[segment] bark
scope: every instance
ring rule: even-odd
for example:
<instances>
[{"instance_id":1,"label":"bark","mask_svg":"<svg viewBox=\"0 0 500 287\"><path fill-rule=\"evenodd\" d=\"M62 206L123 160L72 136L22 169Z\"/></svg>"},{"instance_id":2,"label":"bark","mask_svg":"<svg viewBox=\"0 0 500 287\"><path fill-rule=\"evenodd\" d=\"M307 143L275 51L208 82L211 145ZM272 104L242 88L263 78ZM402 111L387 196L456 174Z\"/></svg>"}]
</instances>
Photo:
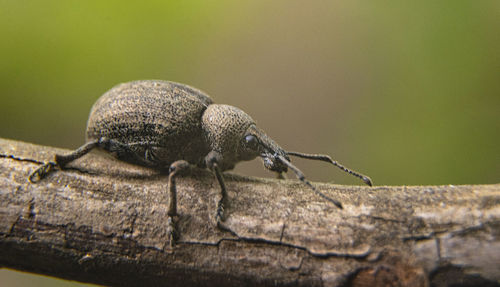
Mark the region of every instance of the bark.
<instances>
[{"instance_id":1,"label":"bark","mask_svg":"<svg viewBox=\"0 0 500 287\"><path fill-rule=\"evenodd\" d=\"M27 176L42 163L51 160L55 153L70 152L66 150L0 139L0 266L102 285L239 286L293 285L310 286L470 286L477 284L484 286L497 286L500 278L500 185L428 186L346 186L313 182L321 191L343 203L344 209L340 210L315 194L306 186L295 180L262 179L225 174L229 200L222 229L216 227L214 219L217 201L220 197L219 185L211 172L194 168L177 180L179 241L170 249L166 223L168 202L167 174L122 163L107 156L94 152L72 163L69 169L55 172L36 184L28 183Z\"/></svg>"}]
</instances>

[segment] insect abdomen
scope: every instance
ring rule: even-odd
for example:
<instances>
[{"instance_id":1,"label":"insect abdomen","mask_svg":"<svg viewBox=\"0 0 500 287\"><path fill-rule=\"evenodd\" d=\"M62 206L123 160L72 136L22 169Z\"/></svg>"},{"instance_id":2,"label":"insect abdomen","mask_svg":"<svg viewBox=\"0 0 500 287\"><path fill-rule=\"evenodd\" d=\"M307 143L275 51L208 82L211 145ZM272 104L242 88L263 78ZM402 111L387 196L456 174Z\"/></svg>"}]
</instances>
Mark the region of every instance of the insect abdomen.
<instances>
[{"instance_id":1,"label":"insect abdomen","mask_svg":"<svg viewBox=\"0 0 500 287\"><path fill-rule=\"evenodd\" d=\"M92 107L87 125L87 141L102 138L111 139L126 145L128 150L114 153L119 159L141 165L168 167L173 161L183 159L196 165L209 152L201 126L201 118L203 113L212 102L210 98L202 92L185 85L163 81L150 81L138 81L119 85L106 92Z\"/></svg>"}]
</instances>

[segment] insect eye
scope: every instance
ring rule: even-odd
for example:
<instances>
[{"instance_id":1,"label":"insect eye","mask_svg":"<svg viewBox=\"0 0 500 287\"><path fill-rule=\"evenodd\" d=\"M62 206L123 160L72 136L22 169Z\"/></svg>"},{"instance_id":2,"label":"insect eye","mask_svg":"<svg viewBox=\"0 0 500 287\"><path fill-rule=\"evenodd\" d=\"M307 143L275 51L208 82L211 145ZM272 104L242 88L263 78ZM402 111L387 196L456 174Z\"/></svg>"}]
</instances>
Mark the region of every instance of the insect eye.
<instances>
[{"instance_id":1,"label":"insect eye","mask_svg":"<svg viewBox=\"0 0 500 287\"><path fill-rule=\"evenodd\" d=\"M250 149L253 150L258 150L258 139L253 135L247 135L244 140L245 142L245 146Z\"/></svg>"}]
</instances>

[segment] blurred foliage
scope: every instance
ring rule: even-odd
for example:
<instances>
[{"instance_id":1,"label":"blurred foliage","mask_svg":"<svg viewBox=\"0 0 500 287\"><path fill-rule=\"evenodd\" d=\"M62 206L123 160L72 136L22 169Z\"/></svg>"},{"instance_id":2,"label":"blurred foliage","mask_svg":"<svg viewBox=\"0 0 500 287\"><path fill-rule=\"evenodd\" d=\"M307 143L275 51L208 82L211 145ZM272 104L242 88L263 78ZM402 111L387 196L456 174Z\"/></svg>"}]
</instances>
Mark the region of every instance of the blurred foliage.
<instances>
[{"instance_id":1,"label":"blurred foliage","mask_svg":"<svg viewBox=\"0 0 500 287\"><path fill-rule=\"evenodd\" d=\"M237 106L248 112L268 134L287 149L330 154L344 164L371 176L376 184L474 184L499 182L500 168L500 24L500 1L373 1L146 1L0 1L0 92L2 107L0 115L0 136L42 144L74 149L83 143L86 119L91 105L103 93L117 83L140 79L164 79L187 83L208 92L216 102ZM360 184L356 180L323 163L297 160L297 164L313 181L333 181L345 184ZM257 161L239 165L237 172L269 177Z\"/></svg>"}]
</instances>

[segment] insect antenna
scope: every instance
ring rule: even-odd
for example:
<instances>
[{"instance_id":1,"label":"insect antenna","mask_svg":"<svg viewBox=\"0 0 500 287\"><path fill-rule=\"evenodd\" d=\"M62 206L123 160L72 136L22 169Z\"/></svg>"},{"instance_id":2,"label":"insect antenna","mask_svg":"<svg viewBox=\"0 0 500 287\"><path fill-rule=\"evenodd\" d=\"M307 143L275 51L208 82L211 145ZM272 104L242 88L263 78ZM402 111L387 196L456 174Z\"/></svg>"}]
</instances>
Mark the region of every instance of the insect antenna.
<instances>
[{"instance_id":1,"label":"insect antenna","mask_svg":"<svg viewBox=\"0 0 500 287\"><path fill-rule=\"evenodd\" d=\"M352 170L342 165L336 161L334 161L331 157L327 155L317 154L308 154L297 152L286 152L288 156L289 155L307 159L318 160L331 163L332 164L345 172L357 177L363 180L367 185L372 186L372 180L367 176Z\"/></svg>"},{"instance_id":2,"label":"insect antenna","mask_svg":"<svg viewBox=\"0 0 500 287\"><path fill-rule=\"evenodd\" d=\"M324 199L332 203L340 209L343 209L342 204L338 201L331 198L327 196L318 190L307 180L302 172L295 166L283 156L278 154L278 158L294 172L298 179L304 183L312 189L313 191Z\"/></svg>"}]
</instances>

